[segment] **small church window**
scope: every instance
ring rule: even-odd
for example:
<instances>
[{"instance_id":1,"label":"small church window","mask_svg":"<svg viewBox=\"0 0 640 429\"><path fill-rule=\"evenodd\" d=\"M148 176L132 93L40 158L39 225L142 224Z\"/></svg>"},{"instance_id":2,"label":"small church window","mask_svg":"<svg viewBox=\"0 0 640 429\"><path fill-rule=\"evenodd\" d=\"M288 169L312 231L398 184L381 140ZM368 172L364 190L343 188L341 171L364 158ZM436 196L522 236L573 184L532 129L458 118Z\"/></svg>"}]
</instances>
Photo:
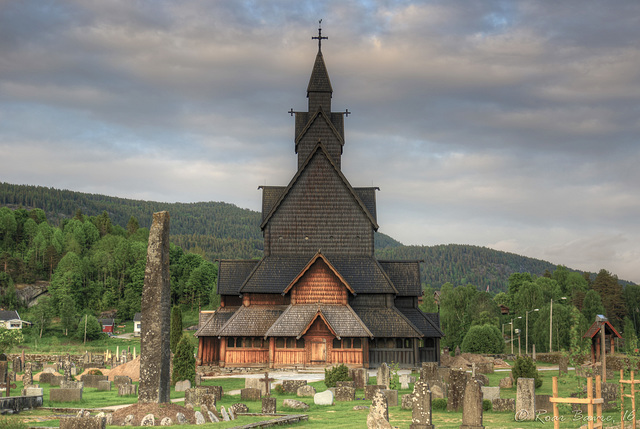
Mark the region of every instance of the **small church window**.
<instances>
[{"instance_id":1,"label":"small church window","mask_svg":"<svg viewBox=\"0 0 640 429\"><path fill-rule=\"evenodd\" d=\"M347 339L343 339L343 346L345 349L349 349L352 348L352 343L351 338L345 338Z\"/></svg>"},{"instance_id":2,"label":"small church window","mask_svg":"<svg viewBox=\"0 0 640 429\"><path fill-rule=\"evenodd\" d=\"M396 341L396 348L400 349L403 348L403 339L401 338L397 338Z\"/></svg>"},{"instance_id":3,"label":"small church window","mask_svg":"<svg viewBox=\"0 0 640 429\"><path fill-rule=\"evenodd\" d=\"M276 338L276 348L285 348L285 339L283 338Z\"/></svg>"},{"instance_id":4,"label":"small church window","mask_svg":"<svg viewBox=\"0 0 640 429\"><path fill-rule=\"evenodd\" d=\"M412 348L411 339L407 338L404 341L404 348Z\"/></svg>"},{"instance_id":5,"label":"small church window","mask_svg":"<svg viewBox=\"0 0 640 429\"><path fill-rule=\"evenodd\" d=\"M234 348L235 346L235 338L231 337L228 337L227 340L227 347L230 348Z\"/></svg>"},{"instance_id":6,"label":"small church window","mask_svg":"<svg viewBox=\"0 0 640 429\"><path fill-rule=\"evenodd\" d=\"M342 348L342 341L336 338L336 339L333 340L333 347L334 349L338 349Z\"/></svg>"},{"instance_id":7,"label":"small church window","mask_svg":"<svg viewBox=\"0 0 640 429\"><path fill-rule=\"evenodd\" d=\"M354 348L358 349L362 347L361 340L360 338L354 338L353 341L353 348Z\"/></svg>"},{"instance_id":8,"label":"small church window","mask_svg":"<svg viewBox=\"0 0 640 429\"><path fill-rule=\"evenodd\" d=\"M287 338L286 341L286 348L292 349L290 348L295 348L295 338Z\"/></svg>"},{"instance_id":9,"label":"small church window","mask_svg":"<svg viewBox=\"0 0 640 429\"><path fill-rule=\"evenodd\" d=\"M296 341L296 348L303 349L305 348L305 340L302 338L301 338Z\"/></svg>"}]
</instances>

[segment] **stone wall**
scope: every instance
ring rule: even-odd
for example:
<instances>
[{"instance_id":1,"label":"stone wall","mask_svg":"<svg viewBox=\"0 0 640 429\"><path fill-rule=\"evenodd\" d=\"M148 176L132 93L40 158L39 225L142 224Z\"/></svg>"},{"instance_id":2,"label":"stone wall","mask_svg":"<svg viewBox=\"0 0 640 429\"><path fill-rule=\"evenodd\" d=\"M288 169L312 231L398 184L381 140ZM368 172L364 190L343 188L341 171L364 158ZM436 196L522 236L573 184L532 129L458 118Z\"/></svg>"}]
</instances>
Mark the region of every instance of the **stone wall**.
<instances>
[{"instance_id":1,"label":"stone wall","mask_svg":"<svg viewBox=\"0 0 640 429\"><path fill-rule=\"evenodd\" d=\"M18 412L23 410L32 409L43 406L43 395L38 395L36 396L22 396L0 397L0 410L13 410L14 412Z\"/></svg>"}]
</instances>

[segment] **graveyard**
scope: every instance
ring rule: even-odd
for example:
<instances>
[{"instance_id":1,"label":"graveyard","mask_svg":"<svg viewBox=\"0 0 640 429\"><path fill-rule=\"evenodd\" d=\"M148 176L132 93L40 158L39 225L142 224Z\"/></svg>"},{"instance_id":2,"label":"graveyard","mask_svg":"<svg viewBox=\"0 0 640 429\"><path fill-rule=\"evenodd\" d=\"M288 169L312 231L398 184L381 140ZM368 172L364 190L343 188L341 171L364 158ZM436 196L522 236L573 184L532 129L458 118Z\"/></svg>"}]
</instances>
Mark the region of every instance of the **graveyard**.
<instances>
[{"instance_id":1,"label":"graveyard","mask_svg":"<svg viewBox=\"0 0 640 429\"><path fill-rule=\"evenodd\" d=\"M318 427L477 428L518 428L553 427L554 421L550 398L553 394L553 377L557 377L557 396L568 398L585 389L590 373L582 368L564 368L563 362L553 363L538 362L537 367L543 381L539 388L519 388L517 382L507 380L512 372L507 368L488 368L478 365L469 370L458 370L426 363L420 369L398 370L392 366L382 365L387 370L359 368L350 370L352 381L338 381L336 387L329 389L319 371L290 370L264 374L257 371L213 376L199 375L193 388L179 383L169 389L170 404L153 404L158 409L166 409L167 415L182 410L187 422L183 427L196 427L196 414L204 418L204 426L220 428L240 427L278 419L291 418L290 427ZM89 363L86 356L51 356L51 362L29 362L22 364L20 355L8 355L7 366L11 398L37 393L41 403L20 411L3 409L0 424L2 428L71 427L65 419L76 418L81 409L93 417L105 415L105 427L121 427L130 412L125 406L139 404L131 424L140 427L150 405L138 401L139 377L88 375L89 367L101 366L105 373L136 365L139 359L126 349L121 355L106 364L102 355L94 355ZM620 371L609 370L607 388L603 388L603 427L620 427L621 417L626 420L626 427L631 427L632 400L627 396L620 410ZM559 403L558 428L576 428L588 423L588 411ZM521 395L526 395L535 408L534 420L520 420L524 416L515 412ZM371 424L372 405L382 406L387 409L388 426ZM631 392L631 374L623 371L625 395ZM155 425L159 427L163 414L155 416ZM562 360L562 355L556 355L543 360ZM73 390L81 383L79 397ZM427 422L415 423L429 414ZM220 422L210 422L212 413ZM269 393L264 382L265 376L269 381ZM178 425L175 416L171 416L174 425ZM424 398L414 401L413 396Z\"/></svg>"}]
</instances>

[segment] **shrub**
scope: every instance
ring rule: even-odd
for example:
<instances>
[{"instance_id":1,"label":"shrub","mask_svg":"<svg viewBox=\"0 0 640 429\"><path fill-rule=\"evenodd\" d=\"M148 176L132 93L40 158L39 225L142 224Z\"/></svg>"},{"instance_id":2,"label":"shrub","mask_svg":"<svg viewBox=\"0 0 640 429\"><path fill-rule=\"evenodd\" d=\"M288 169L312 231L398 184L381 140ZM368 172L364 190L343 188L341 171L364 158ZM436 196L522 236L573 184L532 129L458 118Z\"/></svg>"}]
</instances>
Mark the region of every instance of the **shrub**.
<instances>
[{"instance_id":1,"label":"shrub","mask_svg":"<svg viewBox=\"0 0 640 429\"><path fill-rule=\"evenodd\" d=\"M102 325L95 316L91 315L84 315L81 319L78 325L76 333L76 338L83 342L85 335L85 324L86 326L86 337L87 341L97 340L98 339L103 338L107 335L102 332Z\"/></svg>"},{"instance_id":2,"label":"shrub","mask_svg":"<svg viewBox=\"0 0 640 429\"><path fill-rule=\"evenodd\" d=\"M512 376L516 384L518 378L535 378L535 387L538 388L542 387L543 381L542 377L539 373L531 357L527 356L518 356L516 360L512 369Z\"/></svg>"},{"instance_id":3,"label":"shrub","mask_svg":"<svg viewBox=\"0 0 640 429\"><path fill-rule=\"evenodd\" d=\"M179 306L174 306L171 313L170 332L170 350L175 354L177 346L183 334L182 312Z\"/></svg>"},{"instance_id":4,"label":"shrub","mask_svg":"<svg viewBox=\"0 0 640 429\"><path fill-rule=\"evenodd\" d=\"M276 384L274 388L274 391L279 394L283 394L286 393L282 384Z\"/></svg>"},{"instance_id":5,"label":"shrub","mask_svg":"<svg viewBox=\"0 0 640 429\"><path fill-rule=\"evenodd\" d=\"M195 385L195 359L193 351L193 346L187 334L184 334L181 338L176 347L176 352L173 359L173 364L172 383L174 384L179 381L186 380L190 380L191 384Z\"/></svg>"},{"instance_id":6,"label":"shrub","mask_svg":"<svg viewBox=\"0 0 640 429\"><path fill-rule=\"evenodd\" d=\"M432 400L432 409L434 410L445 411L447 408L447 399L445 398L437 398Z\"/></svg>"},{"instance_id":7,"label":"shrub","mask_svg":"<svg viewBox=\"0 0 640 429\"><path fill-rule=\"evenodd\" d=\"M337 381L351 381L349 374L348 368L345 364L341 364L328 370L325 368L325 378L324 382L327 387L335 387Z\"/></svg>"},{"instance_id":8,"label":"shrub","mask_svg":"<svg viewBox=\"0 0 640 429\"><path fill-rule=\"evenodd\" d=\"M475 325L471 327L465 336L461 345L461 351L468 353L502 353L504 350L504 340L500 331L496 326L489 324L483 325Z\"/></svg>"},{"instance_id":9,"label":"shrub","mask_svg":"<svg viewBox=\"0 0 640 429\"><path fill-rule=\"evenodd\" d=\"M103 375L101 371L97 369L90 369L87 374L90 375Z\"/></svg>"},{"instance_id":10,"label":"shrub","mask_svg":"<svg viewBox=\"0 0 640 429\"><path fill-rule=\"evenodd\" d=\"M483 399L483 411L492 411L492 401L487 399Z\"/></svg>"}]
</instances>

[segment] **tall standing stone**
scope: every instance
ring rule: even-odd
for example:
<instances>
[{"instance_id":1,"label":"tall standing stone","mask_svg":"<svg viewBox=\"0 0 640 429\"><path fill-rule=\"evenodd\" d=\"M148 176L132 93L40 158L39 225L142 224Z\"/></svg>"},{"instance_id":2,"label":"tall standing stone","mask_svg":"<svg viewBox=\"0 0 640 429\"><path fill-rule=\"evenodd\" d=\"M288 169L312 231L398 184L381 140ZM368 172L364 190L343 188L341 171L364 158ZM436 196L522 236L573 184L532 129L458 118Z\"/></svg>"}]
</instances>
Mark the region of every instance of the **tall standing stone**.
<instances>
[{"instance_id":1,"label":"tall standing stone","mask_svg":"<svg viewBox=\"0 0 640 429\"><path fill-rule=\"evenodd\" d=\"M26 363L25 365L23 379L23 384L24 388L26 388L32 385L33 385L33 378L31 366L31 363Z\"/></svg>"},{"instance_id":2,"label":"tall standing stone","mask_svg":"<svg viewBox=\"0 0 640 429\"><path fill-rule=\"evenodd\" d=\"M429 389L429 384L426 382L418 381L414 384L414 388L412 396L412 424L410 425L410 429L434 429L435 427L432 423L432 414L431 393Z\"/></svg>"},{"instance_id":3,"label":"tall standing stone","mask_svg":"<svg viewBox=\"0 0 640 429\"><path fill-rule=\"evenodd\" d=\"M139 402L146 403L166 403L170 401L170 284L169 261L169 213L164 211L153 214L153 221L150 231L142 299L140 375L139 394Z\"/></svg>"},{"instance_id":4,"label":"tall standing stone","mask_svg":"<svg viewBox=\"0 0 640 429\"><path fill-rule=\"evenodd\" d=\"M367 427L370 429L391 429L392 427L389 422L388 407L386 396L380 391L378 391L373 399L367 419Z\"/></svg>"},{"instance_id":5,"label":"tall standing stone","mask_svg":"<svg viewBox=\"0 0 640 429\"><path fill-rule=\"evenodd\" d=\"M386 363L382 363L377 372L377 385L382 385L386 386L386 390L390 388L390 369L388 365Z\"/></svg>"},{"instance_id":6,"label":"tall standing stone","mask_svg":"<svg viewBox=\"0 0 640 429\"><path fill-rule=\"evenodd\" d=\"M535 420L535 379L531 378L518 378L517 383L516 408L515 415L515 421Z\"/></svg>"},{"instance_id":7,"label":"tall standing stone","mask_svg":"<svg viewBox=\"0 0 640 429\"><path fill-rule=\"evenodd\" d=\"M447 410L456 412L461 410L463 405L463 399L468 377L465 370L458 369L451 369L450 374L450 380L448 388L448 393Z\"/></svg>"},{"instance_id":8,"label":"tall standing stone","mask_svg":"<svg viewBox=\"0 0 640 429\"><path fill-rule=\"evenodd\" d=\"M480 383L476 379L472 379L467 382L464 394L463 405L463 414L462 425L460 425L460 429L483 429L483 401L481 387Z\"/></svg>"}]
</instances>

